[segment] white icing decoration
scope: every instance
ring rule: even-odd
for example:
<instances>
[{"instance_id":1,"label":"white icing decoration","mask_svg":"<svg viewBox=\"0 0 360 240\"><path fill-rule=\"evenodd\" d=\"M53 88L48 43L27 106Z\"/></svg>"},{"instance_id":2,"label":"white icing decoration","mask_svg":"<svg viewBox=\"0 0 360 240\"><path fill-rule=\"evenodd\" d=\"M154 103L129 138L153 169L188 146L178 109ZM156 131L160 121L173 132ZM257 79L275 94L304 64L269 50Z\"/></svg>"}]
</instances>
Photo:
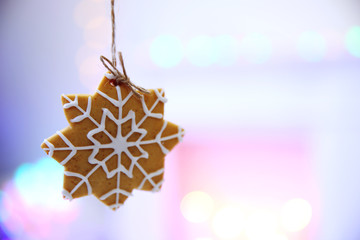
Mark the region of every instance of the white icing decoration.
<instances>
[{"instance_id":1,"label":"white icing decoration","mask_svg":"<svg viewBox=\"0 0 360 240\"><path fill-rule=\"evenodd\" d=\"M109 73L105 73L105 77L110 80L112 80L116 79L116 76L112 75L114 74Z\"/></svg>"},{"instance_id":2,"label":"white icing decoration","mask_svg":"<svg viewBox=\"0 0 360 240\"><path fill-rule=\"evenodd\" d=\"M116 204L114 204L108 207L112 208L111 209L115 210L122 206L124 204L118 203Z\"/></svg>"},{"instance_id":3,"label":"white icing decoration","mask_svg":"<svg viewBox=\"0 0 360 240\"><path fill-rule=\"evenodd\" d=\"M166 100L168 99L162 96L164 92L163 91L162 89L161 94L158 90L158 89L153 90L155 91L155 93L159 100L163 102L163 103L167 103L168 100Z\"/></svg>"},{"instance_id":4,"label":"white icing decoration","mask_svg":"<svg viewBox=\"0 0 360 240\"><path fill-rule=\"evenodd\" d=\"M106 199L110 196L114 194L116 194L120 193L129 197L130 196L132 196L132 194L125 191L121 189L114 189L109 192L100 197L101 200L105 200Z\"/></svg>"},{"instance_id":5,"label":"white icing decoration","mask_svg":"<svg viewBox=\"0 0 360 240\"><path fill-rule=\"evenodd\" d=\"M48 154L51 158L52 157L54 152L54 148L55 148L53 144L51 143L46 139L45 138L44 142L48 147L49 148L43 150L47 150L49 151Z\"/></svg>"},{"instance_id":6,"label":"white icing decoration","mask_svg":"<svg viewBox=\"0 0 360 240\"><path fill-rule=\"evenodd\" d=\"M79 178L81 179L80 183L82 184L77 184L70 193L70 197L85 181L87 187L88 193L89 196L92 192L92 189L90 184L88 180L88 177L97 169L93 168L90 172L91 172L91 174L87 174L87 176L84 176L78 173L71 172L67 171L64 171L64 173L66 176L70 176Z\"/></svg>"},{"instance_id":7,"label":"white icing decoration","mask_svg":"<svg viewBox=\"0 0 360 240\"><path fill-rule=\"evenodd\" d=\"M138 188L141 189L147 181L153 186L152 191L159 191L162 184L163 180L157 183L153 182L153 178L160 175L164 172L163 168L148 174L144 169L137 161L142 158L147 159L149 155L142 147L142 145L154 144L158 144L163 153L166 154L170 151L163 145L164 141L175 139L182 141L184 130L179 127L177 133L169 136L161 137L168 124L165 120L160 131L153 140L142 140L148 134L146 129L141 128L141 124L149 117L159 119L163 119L163 114L153 112L155 108L160 102L166 103L167 99L163 96L164 92L154 89L157 99L150 108L147 107L144 98L140 98L145 115L136 124L135 117L135 113L131 110L124 118L122 111L124 106L133 94L131 91L123 100L120 87L116 85L117 99L112 98L99 90L96 92L101 96L118 108L118 118L115 117L108 109L104 108L100 123L95 120L91 115L91 97L88 98L86 112L78 105L78 95L75 96L73 101L67 96L63 95L63 98L68 102L63 105L64 109L75 108L82 113L69 121L75 123L81 122L85 119L89 119L96 127L87 133L87 138L91 141L93 145L85 146L74 146L66 136L60 132L57 132L58 136L63 140L67 147L56 147L48 141L44 139L44 143L48 146L49 155L52 156L55 151L62 151L67 150L72 152L60 163L63 165L67 164L78 151L85 150L93 150L88 159L89 164L96 165L84 176L78 173L65 171L65 175L79 178L82 180L69 192L63 189L63 194L64 198L71 200L74 193L84 184L86 184L88 195L92 194L92 188L88 179L100 166L106 174L107 178L117 177L117 187L106 193L100 196L100 200L105 200L112 195L116 194L116 203L109 207L115 210L122 205L119 201L119 194L131 197L131 193L120 188L120 174L123 173L131 179L133 176L133 170L135 166L139 169L144 176L144 178ZM113 137L105 128L106 120L112 120L118 127L117 137ZM95 158L101 149L115 149L104 159L100 160ZM103 133L112 141L107 144L100 143L94 136L99 133ZM117 168L109 170L105 162L117 155ZM122 135L122 124L131 120L131 131L125 136ZM127 170L121 163L121 154L125 153L131 162L130 166ZM129 147L136 147L141 155L133 156L129 150ZM135 141L129 142L127 139L135 133L141 136ZM112 79L111 74L106 74L107 79Z\"/></svg>"},{"instance_id":8,"label":"white icing decoration","mask_svg":"<svg viewBox=\"0 0 360 240\"><path fill-rule=\"evenodd\" d=\"M80 115L71 120L71 122L80 122L86 118L89 118L91 109L91 97L88 98L88 103L86 112L83 113L83 115Z\"/></svg>"},{"instance_id":9,"label":"white icing decoration","mask_svg":"<svg viewBox=\"0 0 360 240\"><path fill-rule=\"evenodd\" d=\"M147 175L143 180L141 184L140 184L138 188L141 189L144 185L146 181L150 181L153 177L160 175L163 173L164 173L164 169L161 169L157 171ZM153 191L159 191L160 189L161 184L157 185L156 183L156 185L152 182L153 187L154 185ZM161 183L164 181L159 182Z\"/></svg>"},{"instance_id":10,"label":"white icing decoration","mask_svg":"<svg viewBox=\"0 0 360 240\"><path fill-rule=\"evenodd\" d=\"M63 189L62 193L64 198L70 201L73 200L72 196L71 195L67 190Z\"/></svg>"}]
</instances>

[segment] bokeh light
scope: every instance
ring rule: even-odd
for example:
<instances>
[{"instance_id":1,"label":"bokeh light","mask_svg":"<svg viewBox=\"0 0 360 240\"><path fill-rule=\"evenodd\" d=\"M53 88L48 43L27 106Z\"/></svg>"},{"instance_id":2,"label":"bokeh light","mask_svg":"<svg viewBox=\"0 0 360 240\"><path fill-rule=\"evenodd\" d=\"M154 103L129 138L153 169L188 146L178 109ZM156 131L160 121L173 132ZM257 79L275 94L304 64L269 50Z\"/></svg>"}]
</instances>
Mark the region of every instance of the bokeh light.
<instances>
[{"instance_id":1,"label":"bokeh light","mask_svg":"<svg viewBox=\"0 0 360 240\"><path fill-rule=\"evenodd\" d=\"M75 22L79 27L84 28L94 19L98 17L108 16L106 9L106 4L104 4L104 1L85 0L81 0L76 6L74 10L74 18Z\"/></svg>"},{"instance_id":2,"label":"bokeh light","mask_svg":"<svg viewBox=\"0 0 360 240\"><path fill-rule=\"evenodd\" d=\"M277 214L269 211L261 211L259 210L250 215L251 216L247 219L246 232L247 237L248 236L249 240L259 240L270 239L270 237L275 236L277 232L279 226L279 222Z\"/></svg>"},{"instance_id":3,"label":"bokeh light","mask_svg":"<svg viewBox=\"0 0 360 240\"><path fill-rule=\"evenodd\" d=\"M79 69L79 76L80 80L86 87L92 91L92 92L96 90L97 86L104 76L105 71L103 66L101 62L100 63L99 55L94 55L84 59L80 64Z\"/></svg>"},{"instance_id":4,"label":"bokeh light","mask_svg":"<svg viewBox=\"0 0 360 240\"><path fill-rule=\"evenodd\" d=\"M217 54L215 50L215 44L214 39L208 36L202 35L201 36L197 36L191 39L188 43L186 47L186 55L189 62L196 66L202 67L206 67L211 65L216 62Z\"/></svg>"},{"instance_id":5,"label":"bokeh light","mask_svg":"<svg viewBox=\"0 0 360 240\"><path fill-rule=\"evenodd\" d=\"M356 27L353 27L347 32L346 37L346 46L349 52L354 56L360 58L360 27L358 26L354 26Z\"/></svg>"},{"instance_id":6,"label":"bokeh light","mask_svg":"<svg viewBox=\"0 0 360 240\"><path fill-rule=\"evenodd\" d=\"M305 228L310 222L312 215L312 208L309 202L303 199L292 199L285 204L282 210L282 225L284 229L290 232L296 232L301 230Z\"/></svg>"},{"instance_id":7,"label":"bokeh light","mask_svg":"<svg viewBox=\"0 0 360 240\"><path fill-rule=\"evenodd\" d=\"M233 65L236 61L238 57L239 51L239 44L237 40L233 36L229 35L221 35L214 38L214 49L216 56L216 60L219 65L228 66Z\"/></svg>"},{"instance_id":8,"label":"bokeh light","mask_svg":"<svg viewBox=\"0 0 360 240\"><path fill-rule=\"evenodd\" d=\"M99 56L101 55L101 51L96 50L85 44L78 48L78 49L75 56L75 62L78 68L84 61L84 60L90 57ZM100 63L100 58L99 61L98 59L99 63Z\"/></svg>"},{"instance_id":9,"label":"bokeh light","mask_svg":"<svg viewBox=\"0 0 360 240\"><path fill-rule=\"evenodd\" d=\"M301 35L298 41L297 46L298 53L301 57L307 61L311 62L315 62L319 61L323 59L326 53L327 47L325 39L322 35L316 32L306 32L302 34Z\"/></svg>"},{"instance_id":10,"label":"bokeh light","mask_svg":"<svg viewBox=\"0 0 360 240\"><path fill-rule=\"evenodd\" d=\"M35 164L27 163L23 164L16 170L15 177L15 185L22 198L27 204L32 205L39 205L49 207L60 210L68 206L67 202L62 199L61 191L58 189L62 189L63 181L63 167L51 158L44 158Z\"/></svg>"},{"instance_id":11,"label":"bokeh light","mask_svg":"<svg viewBox=\"0 0 360 240\"><path fill-rule=\"evenodd\" d=\"M85 44L79 48L77 52L76 51L75 61L78 67L80 81L91 91L95 91L99 82L103 77L105 71L99 59L99 56L104 54L105 49L111 45L111 23L107 7L104 0L83 0L76 5L74 12L74 18L77 25L83 28L83 33Z\"/></svg>"},{"instance_id":12,"label":"bokeh light","mask_svg":"<svg viewBox=\"0 0 360 240\"><path fill-rule=\"evenodd\" d=\"M14 180L6 183L0 198L0 223L9 235L11 239L62 239L66 238L67 231L66 228L77 216L76 203L70 203L62 198L61 189L62 189L63 167L51 158L44 158L33 164L27 163L23 164L16 170Z\"/></svg>"},{"instance_id":13,"label":"bokeh light","mask_svg":"<svg viewBox=\"0 0 360 240\"><path fill-rule=\"evenodd\" d=\"M257 33L253 33L243 37L240 44L241 53L246 60L251 63L255 63L258 64L266 62L270 57L272 53L272 46L271 42L268 37L262 34Z\"/></svg>"},{"instance_id":14,"label":"bokeh light","mask_svg":"<svg viewBox=\"0 0 360 240\"><path fill-rule=\"evenodd\" d=\"M207 220L208 220L212 213L214 206L214 202L212 198L207 193L199 191L189 192L182 200L181 205L181 211L183 215L188 221L196 223L203 222Z\"/></svg>"},{"instance_id":15,"label":"bokeh light","mask_svg":"<svg viewBox=\"0 0 360 240\"><path fill-rule=\"evenodd\" d=\"M184 51L183 46L180 40L176 37L172 35L160 35L154 39L150 47L150 56L153 62L157 65L164 68L168 68L173 67L179 64L181 61L184 55Z\"/></svg>"},{"instance_id":16,"label":"bokeh light","mask_svg":"<svg viewBox=\"0 0 360 240\"><path fill-rule=\"evenodd\" d=\"M243 231L243 230L245 226L245 217L242 210L239 207L235 206L226 206L218 211L215 215L213 219L212 226L215 233L220 239L230 240L231 239L235 239L239 237Z\"/></svg>"},{"instance_id":17,"label":"bokeh light","mask_svg":"<svg viewBox=\"0 0 360 240\"><path fill-rule=\"evenodd\" d=\"M84 38L86 42L87 45L92 48L98 50L102 50L107 47L111 44L111 30L110 19L109 19L105 17L98 17L90 20L86 26L84 30Z\"/></svg>"},{"instance_id":18,"label":"bokeh light","mask_svg":"<svg viewBox=\"0 0 360 240\"><path fill-rule=\"evenodd\" d=\"M268 240L288 240L289 238L284 234L277 234L271 237L263 239L266 240L264 239Z\"/></svg>"}]
</instances>

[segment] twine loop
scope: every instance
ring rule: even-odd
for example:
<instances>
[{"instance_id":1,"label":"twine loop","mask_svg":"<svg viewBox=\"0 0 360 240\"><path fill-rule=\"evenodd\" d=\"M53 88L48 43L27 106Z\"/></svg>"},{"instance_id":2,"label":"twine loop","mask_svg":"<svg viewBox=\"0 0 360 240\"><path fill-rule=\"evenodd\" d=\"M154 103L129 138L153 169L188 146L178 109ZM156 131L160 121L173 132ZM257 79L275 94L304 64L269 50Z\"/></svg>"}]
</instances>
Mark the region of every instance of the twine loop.
<instances>
[{"instance_id":1,"label":"twine loop","mask_svg":"<svg viewBox=\"0 0 360 240\"><path fill-rule=\"evenodd\" d=\"M122 72L117 69L113 62L112 62L107 58L103 56L100 56L100 59L103 64L109 71L114 77L114 78L110 80L112 84L116 86L122 84L128 85L136 97L140 98L143 96L139 93L146 94L150 93L149 91L141 87L136 85L130 81L130 79L127 74L126 71L123 58L121 52L119 52L119 58L122 69Z\"/></svg>"},{"instance_id":2,"label":"twine loop","mask_svg":"<svg viewBox=\"0 0 360 240\"><path fill-rule=\"evenodd\" d=\"M115 35L116 31L115 14L114 6L115 4L115 0L111 0L111 8L112 30L112 44L111 48L112 58L112 62L107 58L103 56L100 56L100 59L103 64L110 72L114 77L113 79L109 79L112 85L118 86L120 84L124 84L130 88L136 97L140 99L143 96L140 94L146 94L150 93L149 91L132 83L127 75L125 68L124 63L123 57L121 52L117 53L119 54L119 58L122 69L122 73L116 68L117 64L116 57L116 45L115 41L116 37Z\"/></svg>"}]
</instances>

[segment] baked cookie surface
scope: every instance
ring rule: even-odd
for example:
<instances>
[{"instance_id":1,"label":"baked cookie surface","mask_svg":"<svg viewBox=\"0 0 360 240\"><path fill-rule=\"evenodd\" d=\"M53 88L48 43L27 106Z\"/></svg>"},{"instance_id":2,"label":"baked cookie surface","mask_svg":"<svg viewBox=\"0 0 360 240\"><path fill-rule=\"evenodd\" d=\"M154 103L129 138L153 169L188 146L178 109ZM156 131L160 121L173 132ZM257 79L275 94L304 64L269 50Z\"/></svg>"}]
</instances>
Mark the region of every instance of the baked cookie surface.
<instances>
[{"instance_id":1,"label":"baked cookie surface","mask_svg":"<svg viewBox=\"0 0 360 240\"><path fill-rule=\"evenodd\" d=\"M130 195L133 189L156 191L160 190L163 180L165 155L184 137L184 130L180 127L163 119L165 98L163 89L154 89L140 99L135 96L129 87L124 85L114 86L110 84L109 80L105 76L94 95L62 95L62 103L69 126L45 140L41 146L48 155L64 166L64 188L63 192L64 198L71 199L93 194L100 200L114 210L121 206Z\"/></svg>"}]
</instances>

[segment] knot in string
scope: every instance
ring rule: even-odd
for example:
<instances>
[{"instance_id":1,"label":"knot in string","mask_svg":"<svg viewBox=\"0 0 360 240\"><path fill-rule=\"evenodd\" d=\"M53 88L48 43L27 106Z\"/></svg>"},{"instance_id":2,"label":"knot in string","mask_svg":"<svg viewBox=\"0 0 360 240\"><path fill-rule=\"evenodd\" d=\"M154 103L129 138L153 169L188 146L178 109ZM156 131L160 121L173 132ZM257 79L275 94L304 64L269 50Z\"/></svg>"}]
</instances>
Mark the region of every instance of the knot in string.
<instances>
[{"instance_id":1,"label":"knot in string","mask_svg":"<svg viewBox=\"0 0 360 240\"><path fill-rule=\"evenodd\" d=\"M115 77L111 79L111 83L116 86L121 85L119 84L124 84L130 88L135 96L138 98L142 97L141 93L146 94L150 93L149 91L132 83L127 75L125 68L123 57L121 52L119 52L119 58L122 69L121 73L116 67L116 61L111 62L110 60L103 56L100 56L100 59L103 64L110 72L110 73Z\"/></svg>"}]
</instances>

